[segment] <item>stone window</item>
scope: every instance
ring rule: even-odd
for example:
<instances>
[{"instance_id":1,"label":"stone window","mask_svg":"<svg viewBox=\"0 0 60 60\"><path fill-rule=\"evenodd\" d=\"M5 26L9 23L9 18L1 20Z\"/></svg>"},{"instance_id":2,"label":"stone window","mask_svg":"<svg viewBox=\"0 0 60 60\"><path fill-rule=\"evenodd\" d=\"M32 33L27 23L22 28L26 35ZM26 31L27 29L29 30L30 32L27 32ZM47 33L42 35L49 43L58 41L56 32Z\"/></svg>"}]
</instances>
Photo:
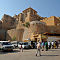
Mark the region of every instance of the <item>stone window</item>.
<instances>
[{"instance_id":1,"label":"stone window","mask_svg":"<svg viewBox=\"0 0 60 60\"><path fill-rule=\"evenodd\" d=\"M9 21L5 20L6 23Z\"/></svg>"},{"instance_id":2,"label":"stone window","mask_svg":"<svg viewBox=\"0 0 60 60\"><path fill-rule=\"evenodd\" d=\"M14 23L15 22L10 22L10 25L13 25Z\"/></svg>"}]
</instances>

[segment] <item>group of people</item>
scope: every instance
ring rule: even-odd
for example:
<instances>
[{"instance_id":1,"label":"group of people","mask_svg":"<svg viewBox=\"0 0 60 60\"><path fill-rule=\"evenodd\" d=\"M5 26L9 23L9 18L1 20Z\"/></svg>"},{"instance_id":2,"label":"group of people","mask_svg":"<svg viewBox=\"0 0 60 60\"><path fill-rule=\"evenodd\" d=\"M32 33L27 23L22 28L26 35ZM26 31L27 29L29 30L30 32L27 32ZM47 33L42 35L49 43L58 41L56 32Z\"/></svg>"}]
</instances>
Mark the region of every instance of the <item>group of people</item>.
<instances>
[{"instance_id":1,"label":"group of people","mask_svg":"<svg viewBox=\"0 0 60 60\"><path fill-rule=\"evenodd\" d=\"M43 52L44 50L47 51L49 50L47 49L52 49L50 48L54 49L58 48L58 41L51 41L53 42L47 41L49 42L45 41L46 42L42 41L42 42L39 41L36 45L35 43L35 48L37 48L36 55L37 57L38 53L41 57L41 48ZM21 52L21 49L23 53L23 48L21 43L20 50Z\"/></svg>"},{"instance_id":2,"label":"group of people","mask_svg":"<svg viewBox=\"0 0 60 60\"><path fill-rule=\"evenodd\" d=\"M56 48L54 49L58 48L59 44L58 41L54 41L56 42L52 41L51 43L52 47L52 49Z\"/></svg>"},{"instance_id":3,"label":"group of people","mask_svg":"<svg viewBox=\"0 0 60 60\"><path fill-rule=\"evenodd\" d=\"M58 48L58 41L53 41L51 42L49 41L47 42L48 41L44 42L41 43L42 51L44 51L44 47L47 52L48 49L52 49L50 48L54 49Z\"/></svg>"},{"instance_id":4,"label":"group of people","mask_svg":"<svg viewBox=\"0 0 60 60\"><path fill-rule=\"evenodd\" d=\"M52 49L50 48L54 49L58 48L58 41L51 41L53 42L47 41L49 42L45 41L46 42L42 41L43 42L38 42L37 44L37 48L36 57L38 53L41 57L41 48L43 52L44 50L47 51L49 50L47 49Z\"/></svg>"}]
</instances>

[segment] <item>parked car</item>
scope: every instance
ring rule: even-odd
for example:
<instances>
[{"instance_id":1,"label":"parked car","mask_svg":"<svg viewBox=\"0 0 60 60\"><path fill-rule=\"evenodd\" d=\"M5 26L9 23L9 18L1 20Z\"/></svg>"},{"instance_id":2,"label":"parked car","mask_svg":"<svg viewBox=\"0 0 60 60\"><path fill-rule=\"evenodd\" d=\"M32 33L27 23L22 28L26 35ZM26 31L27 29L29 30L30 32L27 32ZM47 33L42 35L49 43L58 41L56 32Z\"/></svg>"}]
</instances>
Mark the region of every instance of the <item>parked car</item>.
<instances>
[{"instance_id":1,"label":"parked car","mask_svg":"<svg viewBox=\"0 0 60 60\"><path fill-rule=\"evenodd\" d=\"M8 41L0 41L0 50L4 51L5 50L10 51L11 49L11 52L14 48L14 46Z\"/></svg>"},{"instance_id":2,"label":"parked car","mask_svg":"<svg viewBox=\"0 0 60 60\"><path fill-rule=\"evenodd\" d=\"M18 47L18 41L13 41L11 42L15 49L16 48Z\"/></svg>"},{"instance_id":3,"label":"parked car","mask_svg":"<svg viewBox=\"0 0 60 60\"><path fill-rule=\"evenodd\" d=\"M28 43L31 49L35 49L34 48L36 49L37 48L36 44L37 46L37 43L32 41L29 41Z\"/></svg>"},{"instance_id":4,"label":"parked car","mask_svg":"<svg viewBox=\"0 0 60 60\"><path fill-rule=\"evenodd\" d=\"M24 49L28 49L29 47L28 42L19 42L18 47L19 49L21 46L21 44Z\"/></svg>"}]
</instances>

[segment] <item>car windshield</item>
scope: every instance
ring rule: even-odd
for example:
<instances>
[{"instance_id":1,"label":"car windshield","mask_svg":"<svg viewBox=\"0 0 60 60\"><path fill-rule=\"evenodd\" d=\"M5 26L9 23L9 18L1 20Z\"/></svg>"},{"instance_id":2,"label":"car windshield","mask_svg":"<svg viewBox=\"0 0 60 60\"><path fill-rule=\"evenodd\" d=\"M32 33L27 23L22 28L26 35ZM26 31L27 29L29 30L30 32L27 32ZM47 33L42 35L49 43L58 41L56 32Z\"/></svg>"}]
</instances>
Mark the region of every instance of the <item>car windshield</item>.
<instances>
[{"instance_id":1,"label":"car windshield","mask_svg":"<svg viewBox=\"0 0 60 60\"><path fill-rule=\"evenodd\" d=\"M2 46L3 45L11 45L11 43L9 42L3 42Z\"/></svg>"},{"instance_id":2,"label":"car windshield","mask_svg":"<svg viewBox=\"0 0 60 60\"><path fill-rule=\"evenodd\" d=\"M21 45L23 43L18 43Z\"/></svg>"},{"instance_id":3,"label":"car windshield","mask_svg":"<svg viewBox=\"0 0 60 60\"><path fill-rule=\"evenodd\" d=\"M22 45L28 45L28 43L22 43Z\"/></svg>"}]
</instances>

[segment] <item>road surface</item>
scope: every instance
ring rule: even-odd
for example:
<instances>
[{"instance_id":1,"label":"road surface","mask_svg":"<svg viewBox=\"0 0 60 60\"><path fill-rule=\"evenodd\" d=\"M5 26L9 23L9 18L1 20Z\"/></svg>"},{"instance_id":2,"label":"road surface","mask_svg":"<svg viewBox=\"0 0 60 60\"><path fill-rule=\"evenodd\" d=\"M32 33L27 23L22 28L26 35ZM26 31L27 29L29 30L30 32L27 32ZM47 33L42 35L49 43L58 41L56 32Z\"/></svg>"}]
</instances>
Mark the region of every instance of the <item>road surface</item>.
<instances>
[{"instance_id":1,"label":"road surface","mask_svg":"<svg viewBox=\"0 0 60 60\"><path fill-rule=\"evenodd\" d=\"M42 56L36 56L38 57L35 56L36 52L36 49L24 50L24 52L20 52L19 49L14 50L14 52L0 52L0 60L60 60L60 48L58 49L51 49L48 51L43 51L41 52Z\"/></svg>"}]
</instances>

